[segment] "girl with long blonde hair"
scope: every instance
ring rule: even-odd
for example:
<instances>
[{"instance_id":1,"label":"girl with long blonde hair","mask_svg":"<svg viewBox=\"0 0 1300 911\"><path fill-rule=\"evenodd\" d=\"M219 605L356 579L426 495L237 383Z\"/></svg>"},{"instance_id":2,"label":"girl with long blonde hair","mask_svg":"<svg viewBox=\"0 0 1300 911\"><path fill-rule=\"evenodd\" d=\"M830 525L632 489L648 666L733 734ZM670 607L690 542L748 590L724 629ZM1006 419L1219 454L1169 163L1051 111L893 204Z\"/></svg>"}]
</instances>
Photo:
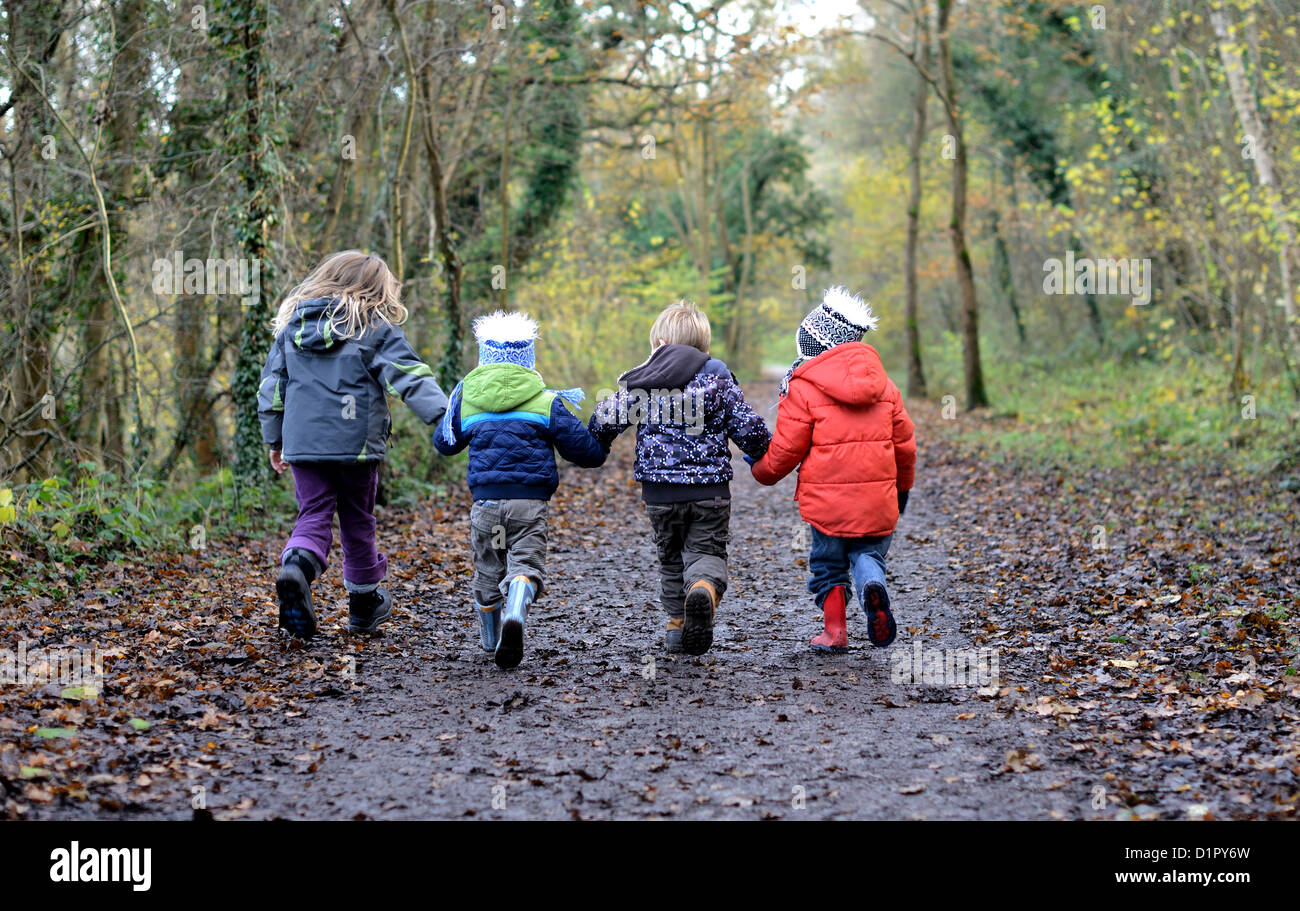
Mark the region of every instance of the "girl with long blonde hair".
<instances>
[{"instance_id":1,"label":"girl with long blonde hair","mask_svg":"<svg viewBox=\"0 0 1300 911\"><path fill-rule=\"evenodd\" d=\"M277 336L291 323L300 302L314 298L324 298L334 301L329 313L337 338L351 338L379 323L395 327L405 322L409 312L400 299L401 284L380 257L350 250L328 256L306 279L287 294L272 322L273 331Z\"/></svg>"},{"instance_id":2,"label":"girl with long blonde hair","mask_svg":"<svg viewBox=\"0 0 1300 911\"><path fill-rule=\"evenodd\" d=\"M282 554L277 588L280 626L299 638L311 638L318 626L309 586L324 571L333 541L333 515L338 512L343 557L343 578L349 594L349 632L369 633L392 615L392 596L378 585L388 570L386 556L376 550L374 505L379 466L385 458L391 424L387 396L400 397L426 424L436 424L447 410L447 398L400 328L409 313L400 300L400 283L380 257L351 250L330 255L285 297L272 323L275 336L259 386L259 416L272 467L278 474L291 466L298 505L298 519Z\"/></svg>"}]
</instances>

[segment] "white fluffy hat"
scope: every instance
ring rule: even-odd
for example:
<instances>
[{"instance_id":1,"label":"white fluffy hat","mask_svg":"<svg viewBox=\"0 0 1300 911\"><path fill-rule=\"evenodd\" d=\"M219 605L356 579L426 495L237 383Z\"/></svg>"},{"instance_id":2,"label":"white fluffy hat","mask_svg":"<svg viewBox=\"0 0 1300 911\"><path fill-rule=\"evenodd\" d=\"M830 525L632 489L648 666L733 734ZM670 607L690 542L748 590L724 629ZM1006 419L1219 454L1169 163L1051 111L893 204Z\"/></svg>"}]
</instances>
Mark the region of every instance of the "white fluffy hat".
<instances>
[{"instance_id":1,"label":"white fluffy hat","mask_svg":"<svg viewBox=\"0 0 1300 911\"><path fill-rule=\"evenodd\" d=\"M877 327L878 319L864 300L841 286L833 286L825 291L822 302L807 315L801 323L796 335L798 349L803 357L815 357L840 344L859 341L864 333Z\"/></svg>"},{"instance_id":2,"label":"white fluffy hat","mask_svg":"<svg viewBox=\"0 0 1300 911\"><path fill-rule=\"evenodd\" d=\"M513 363L532 368L535 363L535 341L538 336L538 325L527 313L515 311L509 312L499 310L479 317L474 322L474 333L479 346L479 364Z\"/></svg>"}]
</instances>

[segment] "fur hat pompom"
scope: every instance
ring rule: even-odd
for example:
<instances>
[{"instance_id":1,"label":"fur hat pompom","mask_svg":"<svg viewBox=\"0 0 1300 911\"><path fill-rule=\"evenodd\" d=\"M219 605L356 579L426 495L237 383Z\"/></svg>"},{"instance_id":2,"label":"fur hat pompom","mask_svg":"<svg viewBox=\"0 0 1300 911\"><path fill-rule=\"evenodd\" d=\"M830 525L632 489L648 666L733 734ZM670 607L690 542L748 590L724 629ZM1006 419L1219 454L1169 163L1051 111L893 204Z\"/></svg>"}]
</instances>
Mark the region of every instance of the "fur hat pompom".
<instances>
[{"instance_id":1,"label":"fur hat pompom","mask_svg":"<svg viewBox=\"0 0 1300 911\"><path fill-rule=\"evenodd\" d=\"M840 344L859 341L865 332L876 329L878 320L867 303L859 296L853 294L841 286L833 286L825 291L822 302L807 315L800 325L796 335L797 346L801 356L805 358L815 357Z\"/></svg>"},{"instance_id":2,"label":"fur hat pompom","mask_svg":"<svg viewBox=\"0 0 1300 911\"><path fill-rule=\"evenodd\" d=\"M833 286L825 291L822 304L829 312L839 316L848 323L864 332L876 329L879 321L868 304L859 296L853 294L842 286Z\"/></svg>"},{"instance_id":3,"label":"fur hat pompom","mask_svg":"<svg viewBox=\"0 0 1300 911\"><path fill-rule=\"evenodd\" d=\"M535 341L538 336L538 325L527 313L515 311L509 312L499 310L479 317L474 322L474 333L479 346L479 364L511 363L530 368L535 366Z\"/></svg>"},{"instance_id":4,"label":"fur hat pompom","mask_svg":"<svg viewBox=\"0 0 1300 911\"><path fill-rule=\"evenodd\" d=\"M535 340L538 336L538 325L527 313L515 311L509 312L499 310L479 317L474 320L474 332L477 341L481 343L486 341L503 342L522 342Z\"/></svg>"}]
</instances>

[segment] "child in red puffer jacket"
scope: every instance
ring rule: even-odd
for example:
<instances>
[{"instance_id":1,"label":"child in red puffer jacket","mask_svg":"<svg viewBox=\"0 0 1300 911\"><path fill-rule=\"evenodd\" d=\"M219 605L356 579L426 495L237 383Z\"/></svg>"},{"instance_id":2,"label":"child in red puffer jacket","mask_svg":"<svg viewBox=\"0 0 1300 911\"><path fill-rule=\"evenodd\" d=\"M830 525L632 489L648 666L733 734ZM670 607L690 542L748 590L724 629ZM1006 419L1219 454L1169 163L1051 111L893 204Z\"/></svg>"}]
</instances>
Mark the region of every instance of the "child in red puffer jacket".
<instances>
[{"instance_id":1,"label":"child in red puffer jacket","mask_svg":"<svg viewBox=\"0 0 1300 911\"><path fill-rule=\"evenodd\" d=\"M795 497L802 517L812 528L809 589L824 614L825 631L811 642L814 650L836 652L847 651L846 608L851 588L855 584L868 621L868 638L877 648L894 642L896 629L885 584L885 560L897 521L905 508L914 477L916 450L913 426L895 384L888 378L875 348L860 341L864 332L875 328L878 321L862 299L837 286L827 291L821 304L802 321L796 336L800 356L783 381L776 429L766 455L752 466L753 476L762 484L773 485L800 465Z\"/></svg>"}]
</instances>

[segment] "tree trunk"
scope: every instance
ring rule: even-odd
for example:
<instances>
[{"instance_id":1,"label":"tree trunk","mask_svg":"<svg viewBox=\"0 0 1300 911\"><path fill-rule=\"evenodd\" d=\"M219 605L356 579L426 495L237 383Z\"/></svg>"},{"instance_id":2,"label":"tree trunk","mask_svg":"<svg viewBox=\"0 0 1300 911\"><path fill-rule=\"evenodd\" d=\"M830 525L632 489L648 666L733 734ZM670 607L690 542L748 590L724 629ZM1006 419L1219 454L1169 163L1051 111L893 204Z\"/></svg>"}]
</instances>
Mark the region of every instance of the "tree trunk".
<instances>
[{"instance_id":1,"label":"tree trunk","mask_svg":"<svg viewBox=\"0 0 1300 911\"><path fill-rule=\"evenodd\" d=\"M445 179L440 149L435 104L431 91L430 72L424 69L421 82L426 101L426 112L422 131L430 170L429 177L433 194L437 243L447 285L443 303L444 351L439 365L438 378L441 386L449 391L459 382L462 372L463 320L461 300L462 265L449 223Z\"/></svg>"},{"instance_id":2,"label":"tree trunk","mask_svg":"<svg viewBox=\"0 0 1300 911\"><path fill-rule=\"evenodd\" d=\"M1254 140L1254 169L1282 238L1279 260L1282 300L1287 327L1286 334L1292 347L1300 349L1300 325L1292 280L1292 258L1296 243L1296 232L1290 221L1277 186L1269 138L1265 126L1258 113L1253 92L1246 73L1244 60L1231 36L1226 12L1220 9L1210 12L1211 24L1218 40L1218 48L1235 110L1244 134Z\"/></svg>"},{"instance_id":3,"label":"tree trunk","mask_svg":"<svg viewBox=\"0 0 1300 911\"><path fill-rule=\"evenodd\" d=\"M120 243L127 235L126 219L136 194L139 171L135 161L135 148L141 125L139 94L147 83L149 59L141 33L147 29L147 16L150 4L144 0L124 0L114 9L115 59L107 109L104 150L106 161L104 191L110 214L110 230ZM111 423L121 420L120 403L111 401L114 345L104 343L115 320L111 295L101 269L85 323L83 337L85 360L83 368L81 416L76 436L83 446L88 446L94 459L122 470L126 467L122 428Z\"/></svg>"},{"instance_id":4,"label":"tree trunk","mask_svg":"<svg viewBox=\"0 0 1300 911\"><path fill-rule=\"evenodd\" d=\"M988 214L989 227L994 243L995 271L998 284L1012 314L1019 344L1023 347L1027 341L1017 297L1008 248L1001 228L998 204L997 179L997 164L993 169L994 193L989 205ZM1009 168L1004 168L1003 172L1010 180L1014 181L1014 176L1008 173Z\"/></svg>"},{"instance_id":5,"label":"tree trunk","mask_svg":"<svg viewBox=\"0 0 1300 911\"><path fill-rule=\"evenodd\" d=\"M263 78L268 67L266 41L268 12L266 0L231 0L231 19L238 24L238 54L235 58L236 76L242 85L244 110L241 135L236 139L243 187L242 222L238 228L245 258L260 265L260 290L253 300L243 300L240 340L233 385L236 407L236 476L242 484L252 487L269 480L269 467L261 437L257 398L261 372L271 341L267 288L273 283L269 237L274 218L271 179L263 162L270 124L264 122L268 104L264 94Z\"/></svg>"},{"instance_id":6,"label":"tree trunk","mask_svg":"<svg viewBox=\"0 0 1300 911\"><path fill-rule=\"evenodd\" d=\"M755 260L754 247L755 222L753 208L756 201L750 187L749 176L749 161L742 166L741 176L741 198L744 227L740 280L738 285L735 310L736 324L733 341L729 350L743 367L746 363L743 349L749 337L744 333L744 323L741 317L741 305L748 297L749 292L752 287ZM724 216L720 207L719 217Z\"/></svg>"},{"instance_id":7,"label":"tree trunk","mask_svg":"<svg viewBox=\"0 0 1300 911\"><path fill-rule=\"evenodd\" d=\"M1233 336L1231 382L1230 389L1234 398L1249 390L1250 384L1244 368L1244 356L1246 317L1245 308L1237 292L1237 281L1229 276L1229 298L1232 308Z\"/></svg>"},{"instance_id":8,"label":"tree trunk","mask_svg":"<svg viewBox=\"0 0 1300 911\"><path fill-rule=\"evenodd\" d=\"M391 240L390 265L399 282L404 280L405 217L403 209L405 193L405 173L418 97L417 75L407 42L405 30L397 11L396 0L389 0L388 8L398 33L406 67L407 81L407 102L390 193L390 232Z\"/></svg>"},{"instance_id":9,"label":"tree trunk","mask_svg":"<svg viewBox=\"0 0 1300 911\"><path fill-rule=\"evenodd\" d=\"M46 227L38 217L40 200L47 195L52 163L41 158L43 136L59 132L31 78L52 62L62 39L60 24L62 2L21 4L4 3L9 45L6 60L25 70L26 76L15 68L5 73L15 141L5 149L11 205L12 260L0 321L13 329L0 335L9 376L0 394L6 426L3 436L4 463L0 468L5 474L23 465L27 473L38 478L50 475L55 448L48 444L58 436L57 419L45 420L42 400L51 390L52 375L50 345L55 316L39 285L39 264L31 254L46 236ZM58 150L66 149L66 139L60 133Z\"/></svg>"},{"instance_id":10,"label":"tree trunk","mask_svg":"<svg viewBox=\"0 0 1300 911\"><path fill-rule=\"evenodd\" d=\"M905 249L905 342L907 350L907 387L909 396L922 398L928 395L922 361L918 309L918 251L920 215L922 195L921 150L926 128L928 84L918 72L913 93L913 117L909 140L909 162L908 169L909 187ZM919 17L917 38L919 65L922 70L928 69L930 53L930 36L923 17Z\"/></svg>"},{"instance_id":11,"label":"tree trunk","mask_svg":"<svg viewBox=\"0 0 1300 911\"><path fill-rule=\"evenodd\" d=\"M326 254L334 249L341 214L354 166L354 158L343 156L340 146L340 161L334 175L325 205L325 217L317 248L319 253ZM360 77L364 87L358 95L355 105L350 112L345 135L352 137L354 141L365 133L366 122L371 115L379 94L382 80L372 72L368 63ZM353 148L354 155L360 155L360 151Z\"/></svg>"},{"instance_id":12,"label":"tree trunk","mask_svg":"<svg viewBox=\"0 0 1300 911\"><path fill-rule=\"evenodd\" d=\"M499 263L505 271L497 300L498 307L504 308L507 304L511 266L510 207L509 191L511 160L511 124L514 106L513 59L511 40L507 18L507 29L502 38L508 46L504 68L507 81L505 115L502 120L503 128L499 182L500 233L499 244Z\"/></svg>"},{"instance_id":13,"label":"tree trunk","mask_svg":"<svg viewBox=\"0 0 1300 911\"><path fill-rule=\"evenodd\" d=\"M1090 292L1084 296L1084 302L1087 307L1090 325L1099 345L1105 346L1104 324L1101 315L1097 296ZM1076 233L1071 233L1069 244L1070 248L1078 252L1081 256L1086 255L1086 248L1081 238Z\"/></svg>"},{"instance_id":14,"label":"tree trunk","mask_svg":"<svg viewBox=\"0 0 1300 911\"><path fill-rule=\"evenodd\" d=\"M987 406L988 401L981 364L978 324L978 307L973 271L966 239L967 191L967 156L958 104L949 43L949 24L952 0L938 0L938 28L940 76L949 127L955 143L952 183L952 210L949 228L955 259L962 306L963 359L966 405L970 409Z\"/></svg>"}]
</instances>

